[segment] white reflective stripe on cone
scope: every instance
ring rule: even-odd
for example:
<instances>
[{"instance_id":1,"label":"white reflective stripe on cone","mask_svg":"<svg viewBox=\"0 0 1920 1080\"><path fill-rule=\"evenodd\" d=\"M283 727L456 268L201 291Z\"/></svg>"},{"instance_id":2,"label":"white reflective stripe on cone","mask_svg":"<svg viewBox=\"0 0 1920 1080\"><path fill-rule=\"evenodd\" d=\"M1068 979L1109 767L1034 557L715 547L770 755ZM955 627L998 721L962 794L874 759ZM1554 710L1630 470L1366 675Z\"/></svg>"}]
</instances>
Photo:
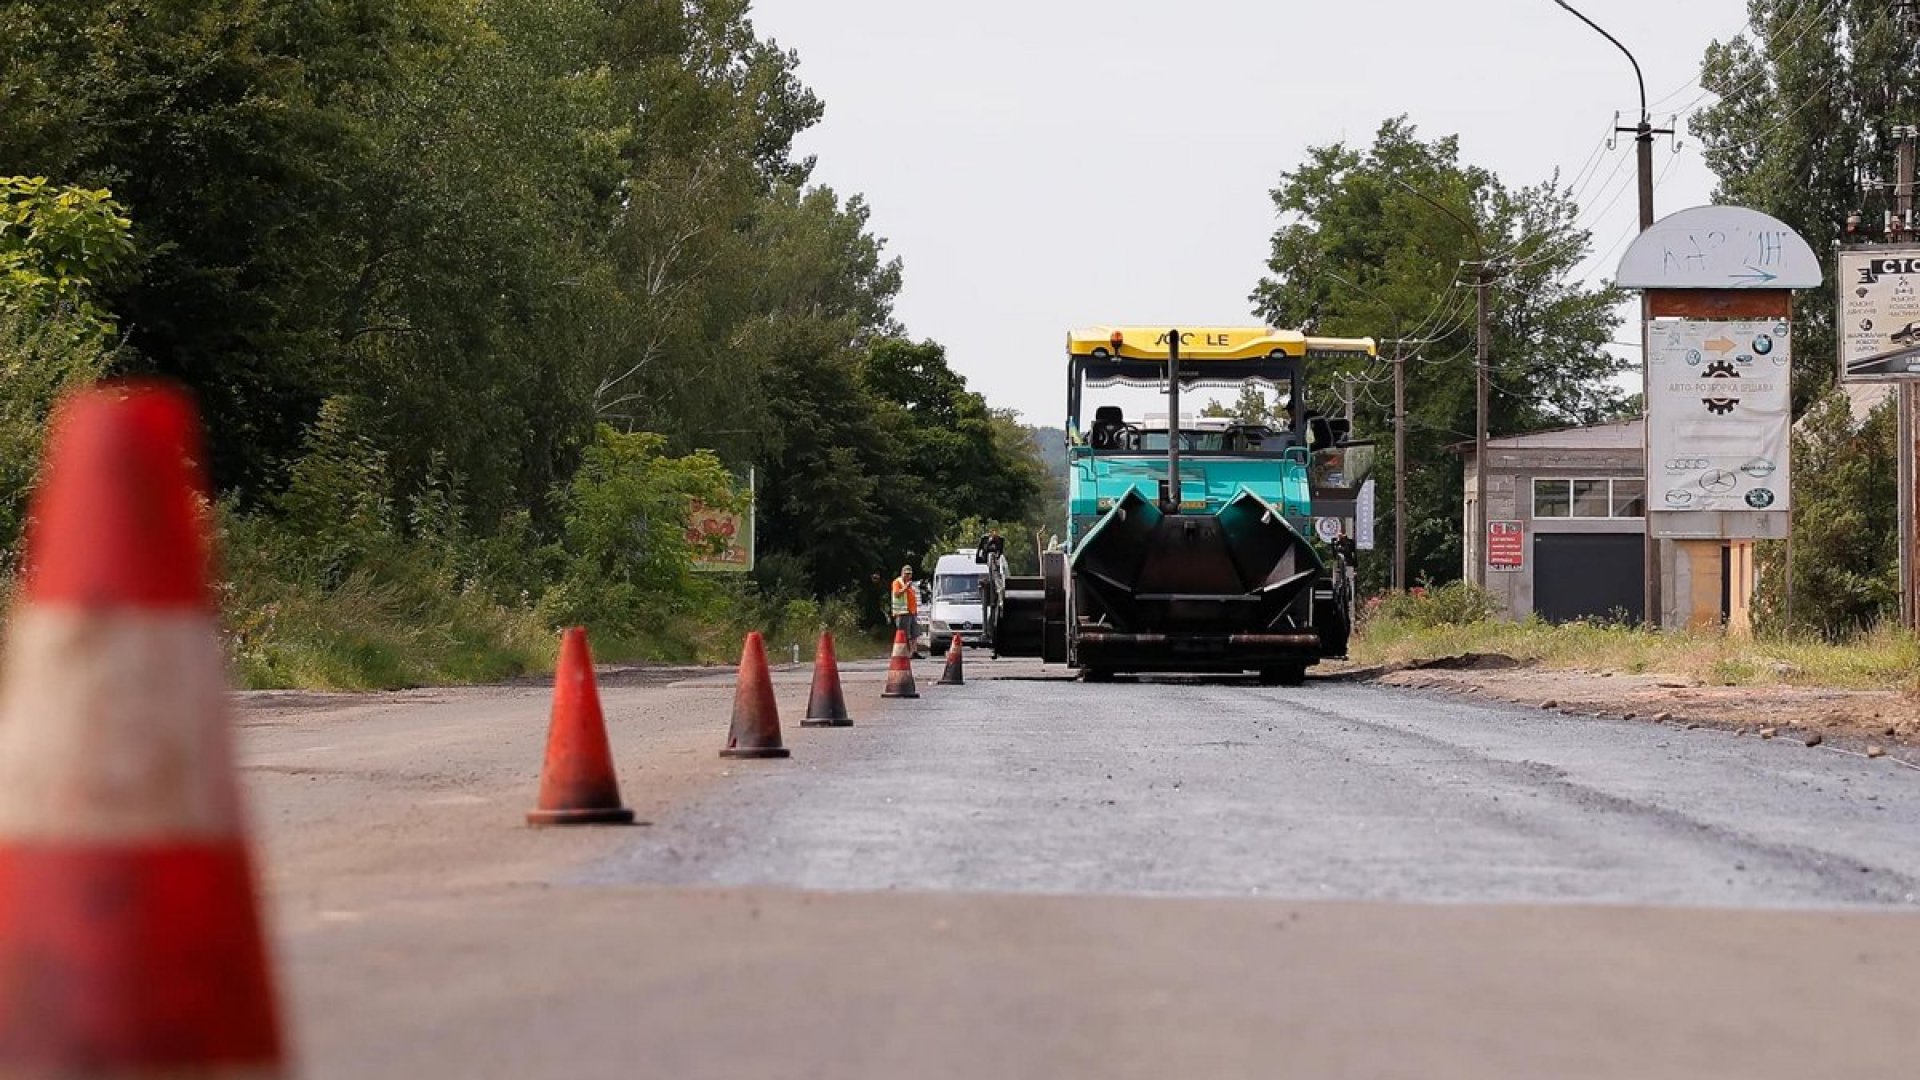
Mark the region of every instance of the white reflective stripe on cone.
<instances>
[{"instance_id":1,"label":"white reflective stripe on cone","mask_svg":"<svg viewBox=\"0 0 1920 1080\"><path fill-rule=\"evenodd\" d=\"M230 739L224 667L213 616L196 612L102 611L28 604L17 607L8 632L3 681L0 685L0 839L132 842L177 838L220 838L238 835L241 824Z\"/></svg>"}]
</instances>

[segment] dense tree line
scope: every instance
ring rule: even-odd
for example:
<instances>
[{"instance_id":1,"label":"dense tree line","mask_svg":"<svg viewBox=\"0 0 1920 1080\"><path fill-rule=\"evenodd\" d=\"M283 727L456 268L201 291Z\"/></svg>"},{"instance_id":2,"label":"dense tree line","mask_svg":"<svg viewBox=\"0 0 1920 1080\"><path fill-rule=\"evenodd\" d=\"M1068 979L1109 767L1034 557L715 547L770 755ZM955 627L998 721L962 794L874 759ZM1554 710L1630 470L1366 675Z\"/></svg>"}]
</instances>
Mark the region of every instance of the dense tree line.
<instances>
[{"instance_id":1,"label":"dense tree line","mask_svg":"<svg viewBox=\"0 0 1920 1080\"><path fill-rule=\"evenodd\" d=\"M620 502L581 498L581 465L626 460L624 475L650 476L645 462L707 452L715 468L760 475L762 584L806 597L841 593L925 550L963 518L1019 522L1034 514L1040 474L1016 425L967 389L936 344L908 342L891 309L903 272L871 230L864 202L814 184L793 139L822 115L823 103L798 80L797 57L754 33L746 0L162 0L18 0L0 9L0 171L107 196L129 224L127 254L88 285L110 332L89 343L95 369L172 375L196 389L210 424L214 474L229 508L317 535L342 521L338 484L313 499L302 477L372 469L373 515L402 540L432 527L475 548L510 540L532 554L571 544L582 508Z\"/></svg>"}]
</instances>

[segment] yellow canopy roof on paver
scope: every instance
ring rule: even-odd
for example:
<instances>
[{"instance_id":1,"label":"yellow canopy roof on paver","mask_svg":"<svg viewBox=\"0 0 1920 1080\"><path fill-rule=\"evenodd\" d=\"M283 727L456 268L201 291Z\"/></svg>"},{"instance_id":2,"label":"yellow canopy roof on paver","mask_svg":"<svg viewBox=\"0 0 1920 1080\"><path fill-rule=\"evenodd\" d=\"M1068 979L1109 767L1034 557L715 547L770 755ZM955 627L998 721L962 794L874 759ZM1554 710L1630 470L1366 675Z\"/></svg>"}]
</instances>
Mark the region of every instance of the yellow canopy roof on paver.
<instances>
[{"instance_id":1,"label":"yellow canopy roof on paver","mask_svg":"<svg viewBox=\"0 0 1920 1080\"><path fill-rule=\"evenodd\" d=\"M1255 360L1281 357L1336 358L1376 357L1376 344L1372 338L1311 337L1298 332L1261 327L1180 327L1180 353L1182 360L1209 361ZM1129 327L1099 326L1069 331L1068 355L1151 361L1165 361L1172 327Z\"/></svg>"}]
</instances>

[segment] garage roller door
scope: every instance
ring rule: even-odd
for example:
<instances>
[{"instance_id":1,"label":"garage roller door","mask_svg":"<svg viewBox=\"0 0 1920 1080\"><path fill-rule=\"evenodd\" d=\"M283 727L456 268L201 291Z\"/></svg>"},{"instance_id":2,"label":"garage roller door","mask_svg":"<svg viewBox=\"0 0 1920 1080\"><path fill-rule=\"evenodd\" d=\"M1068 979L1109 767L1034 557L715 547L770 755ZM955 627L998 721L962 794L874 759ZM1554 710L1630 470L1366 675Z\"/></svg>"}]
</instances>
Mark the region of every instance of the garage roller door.
<instances>
[{"instance_id":1,"label":"garage roller door","mask_svg":"<svg viewBox=\"0 0 1920 1080\"><path fill-rule=\"evenodd\" d=\"M1555 623L1579 619L1624 620L1637 623L1642 619L1644 586L1642 536L1638 534L1536 534L1534 538L1534 611L1542 618Z\"/></svg>"}]
</instances>

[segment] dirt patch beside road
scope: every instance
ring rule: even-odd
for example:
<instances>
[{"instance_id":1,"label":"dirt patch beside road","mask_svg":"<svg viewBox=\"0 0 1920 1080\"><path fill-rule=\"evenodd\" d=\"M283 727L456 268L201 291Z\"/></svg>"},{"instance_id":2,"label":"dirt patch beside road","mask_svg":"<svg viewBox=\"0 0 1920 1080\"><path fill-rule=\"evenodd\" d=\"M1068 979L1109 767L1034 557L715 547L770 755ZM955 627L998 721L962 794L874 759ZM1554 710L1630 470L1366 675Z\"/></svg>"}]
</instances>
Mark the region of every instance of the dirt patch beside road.
<instances>
[{"instance_id":1,"label":"dirt patch beside road","mask_svg":"<svg viewBox=\"0 0 1920 1080\"><path fill-rule=\"evenodd\" d=\"M1797 686L1715 686L1687 676L1551 668L1526 664L1498 654L1469 654L1400 667L1329 669L1330 677L1371 681L1382 685L1461 694L1555 710L1571 715L1595 715L1798 740L1864 754L1877 747L1906 760L1920 762L1920 699L1902 690L1850 690Z\"/></svg>"}]
</instances>

